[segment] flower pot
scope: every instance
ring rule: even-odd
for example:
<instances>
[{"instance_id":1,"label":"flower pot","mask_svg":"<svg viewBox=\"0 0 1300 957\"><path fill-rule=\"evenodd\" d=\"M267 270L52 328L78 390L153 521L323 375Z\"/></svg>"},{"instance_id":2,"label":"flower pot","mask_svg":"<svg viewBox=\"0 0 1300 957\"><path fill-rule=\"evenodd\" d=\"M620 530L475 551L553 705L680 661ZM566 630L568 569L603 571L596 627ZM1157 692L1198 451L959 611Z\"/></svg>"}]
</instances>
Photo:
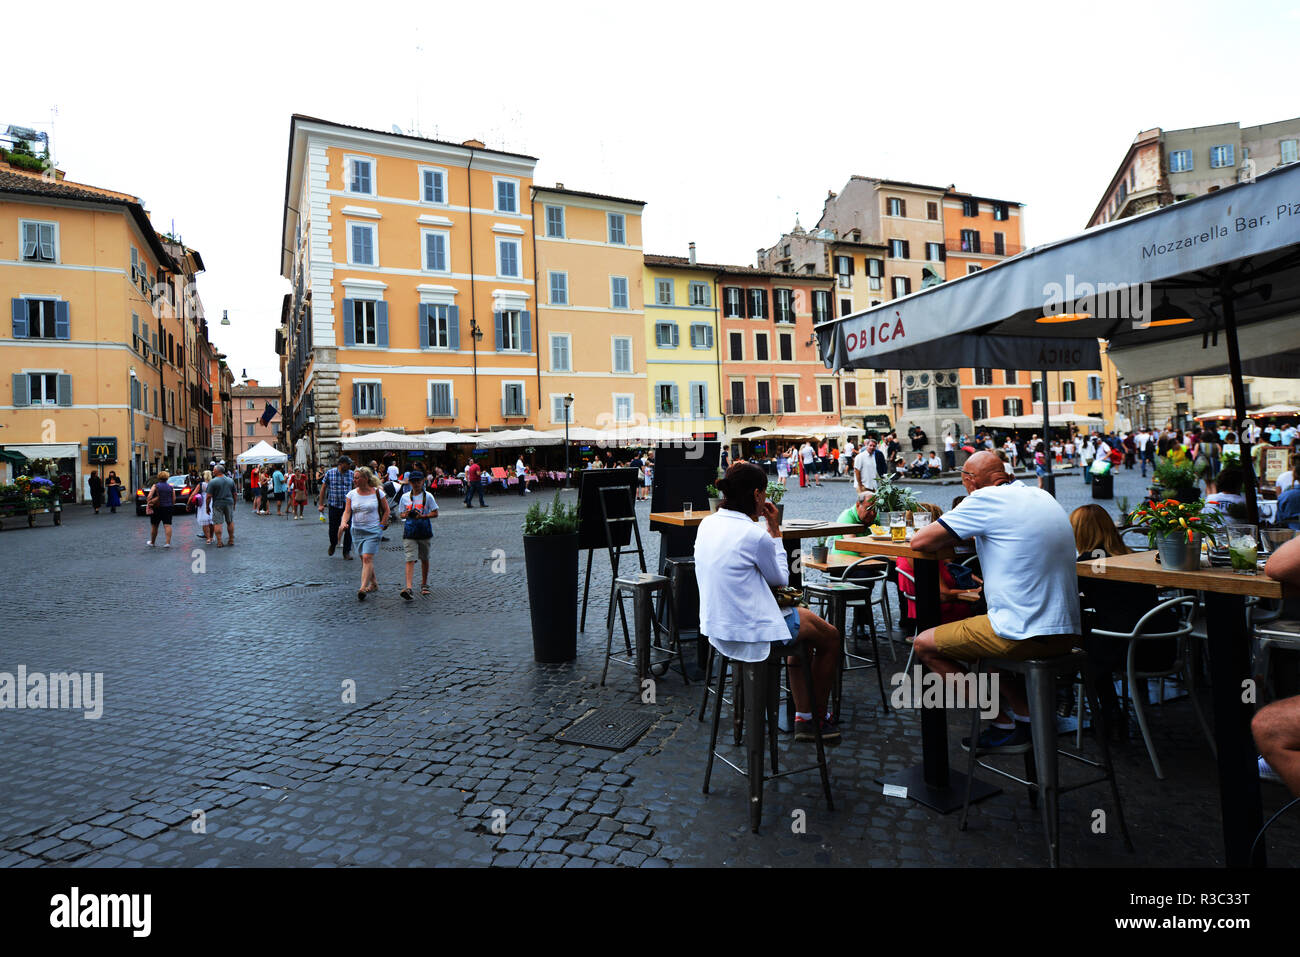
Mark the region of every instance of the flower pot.
<instances>
[{"instance_id":1,"label":"flower pot","mask_svg":"<svg viewBox=\"0 0 1300 957\"><path fill-rule=\"evenodd\" d=\"M1165 570L1180 571L1192 571L1199 568L1202 534L1192 532L1190 542L1187 533L1180 531L1166 531L1157 533L1156 542L1161 565Z\"/></svg>"},{"instance_id":2,"label":"flower pot","mask_svg":"<svg viewBox=\"0 0 1300 957\"><path fill-rule=\"evenodd\" d=\"M561 663L571 661L576 657L579 534L575 532L567 535L552 535L524 536L524 549L535 661L542 663Z\"/></svg>"},{"instance_id":3,"label":"flower pot","mask_svg":"<svg viewBox=\"0 0 1300 957\"><path fill-rule=\"evenodd\" d=\"M716 512L720 506L722 499L711 497L708 499L709 509L711 513Z\"/></svg>"},{"instance_id":4,"label":"flower pot","mask_svg":"<svg viewBox=\"0 0 1300 957\"><path fill-rule=\"evenodd\" d=\"M811 557L812 561L822 563L827 562L828 556L829 546L824 545L820 546L814 544L811 548Z\"/></svg>"},{"instance_id":5,"label":"flower pot","mask_svg":"<svg viewBox=\"0 0 1300 957\"><path fill-rule=\"evenodd\" d=\"M777 504L776 507L778 515L778 525L783 524L784 504Z\"/></svg>"}]
</instances>

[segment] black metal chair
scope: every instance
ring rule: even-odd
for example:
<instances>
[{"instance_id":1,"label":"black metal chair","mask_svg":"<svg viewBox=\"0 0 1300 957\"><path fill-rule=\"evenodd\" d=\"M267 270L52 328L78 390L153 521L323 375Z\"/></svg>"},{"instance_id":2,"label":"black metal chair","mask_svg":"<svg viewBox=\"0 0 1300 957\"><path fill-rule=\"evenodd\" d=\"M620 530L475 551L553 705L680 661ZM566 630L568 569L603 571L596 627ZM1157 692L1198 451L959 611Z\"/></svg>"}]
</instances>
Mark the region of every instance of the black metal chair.
<instances>
[{"instance_id":1,"label":"black metal chair","mask_svg":"<svg viewBox=\"0 0 1300 957\"><path fill-rule=\"evenodd\" d=\"M824 616L841 634L841 654L832 691L832 714L835 721L839 720L843 688L843 679L846 672L872 668L876 671L883 708L889 709L888 698L885 691L878 643L873 620L869 632L872 648L872 658L850 652L846 626L847 609L851 606L870 608L870 589L855 581L805 584L804 592L809 601L817 601ZM861 664L852 664L855 660Z\"/></svg>"},{"instance_id":2,"label":"black metal chair","mask_svg":"<svg viewBox=\"0 0 1300 957\"><path fill-rule=\"evenodd\" d=\"M634 657L626 658L615 655L612 650L614 630L614 617L611 613L607 620L607 638L601 684L605 684L610 660L635 667L637 675L638 693L653 667L671 661L672 654L657 644L654 638L662 629L654 614L652 595L667 588L667 577L643 572L634 575L615 578L613 593L617 606L621 609L623 596L630 596L633 601L635 646ZM651 649L668 653L658 660L652 659Z\"/></svg>"}]
</instances>

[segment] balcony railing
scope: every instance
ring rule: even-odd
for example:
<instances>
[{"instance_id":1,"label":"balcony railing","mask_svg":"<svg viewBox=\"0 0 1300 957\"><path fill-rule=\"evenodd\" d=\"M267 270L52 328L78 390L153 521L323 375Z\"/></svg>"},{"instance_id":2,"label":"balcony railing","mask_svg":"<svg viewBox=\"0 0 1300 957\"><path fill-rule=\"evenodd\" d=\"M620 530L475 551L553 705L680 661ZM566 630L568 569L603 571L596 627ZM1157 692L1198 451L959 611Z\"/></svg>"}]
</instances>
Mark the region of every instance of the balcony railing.
<instances>
[{"instance_id":1,"label":"balcony railing","mask_svg":"<svg viewBox=\"0 0 1300 957\"><path fill-rule=\"evenodd\" d=\"M502 418L526 418L529 414L528 407L528 401L526 397L519 398L509 398L503 399L501 403Z\"/></svg>"},{"instance_id":2,"label":"balcony railing","mask_svg":"<svg viewBox=\"0 0 1300 957\"><path fill-rule=\"evenodd\" d=\"M1024 250L1023 246L1005 242L999 247L994 240L984 237L976 239L947 239L945 244L947 252L1015 256Z\"/></svg>"},{"instance_id":3,"label":"balcony railing","mask_svg":"<svg viewBox=\"0 0 1300 957\"><path fill-rule=\"evenodd\" d=\"M427 402L427 416L434 419L443 418L455 418L458 413L458 402L455 398L447 399L439 399L429 398Z\"/></svg>"},{"instance_id":4,"label":"balcony railing","mask_svg":"<svg viewBox=\"0 0 1300 957\"><path fill-rule=\"evenodd\" d=\"M757 414L757 401L752 399L744 400L727 399L724 403L724 410L725 414L738 416L745 415L753 415Z\"/></svg>"}]
</instances>

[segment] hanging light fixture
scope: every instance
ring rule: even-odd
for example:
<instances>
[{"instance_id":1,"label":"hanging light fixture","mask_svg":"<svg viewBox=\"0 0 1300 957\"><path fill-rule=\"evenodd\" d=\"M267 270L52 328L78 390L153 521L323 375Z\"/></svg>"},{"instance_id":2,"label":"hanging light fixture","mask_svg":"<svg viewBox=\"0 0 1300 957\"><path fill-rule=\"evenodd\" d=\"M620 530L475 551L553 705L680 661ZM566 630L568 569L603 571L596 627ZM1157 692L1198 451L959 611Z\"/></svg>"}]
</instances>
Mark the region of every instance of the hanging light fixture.
<instances>
[{"instance_id":1,"label":"hanging light fixture","mask_svg":"<svg viewBox=\"0 0 1300 957\"><path fill-rule=\"evenodd\" d=\"M1168 294L1164 293L1160 304L1152 312L1152 318L1148 327L1158 327L1188 324L1195 322L1195 318L1188 316L1186 310L1170 303Z\"/></svg>"}]
</instances>

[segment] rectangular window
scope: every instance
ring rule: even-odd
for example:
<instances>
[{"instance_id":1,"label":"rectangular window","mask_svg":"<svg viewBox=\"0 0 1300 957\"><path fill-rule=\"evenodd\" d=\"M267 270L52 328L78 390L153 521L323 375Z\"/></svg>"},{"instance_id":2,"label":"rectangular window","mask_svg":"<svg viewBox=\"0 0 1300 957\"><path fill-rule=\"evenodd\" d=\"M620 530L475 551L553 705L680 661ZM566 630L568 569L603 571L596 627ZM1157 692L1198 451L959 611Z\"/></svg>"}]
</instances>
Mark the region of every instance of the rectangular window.
<instances>
[{"instance_id":1,"label":"rectangular window","mask_svg":"<svg viewBox=\"0 0 1300 957\"><path fill-rule=\"evenodd\" d=\"M992 207L993 209L993 218L997 221L1006 221L1009 217L1009 210L1007 204L1003 203L994 203Z\"/></svg>"},{"instance_id":2,"label":"rectangular window","mask_svg":"<svg viewBox=\"0 0 1300 957\"><path fill-rule=\"evenodd\" d=\"M977 253L981 252L980 243L980 235L978 231L970 229L963 229L960 234L962 251Z\"/></svg>"},{"instance_id":3,"label":"rectangular window","mask_svg":"<svg viewBox=\"0 0 1300 957\"><path fill-rule=\"evenodd\" d=\"M825 413L835 411L834 398L834 388L832 384L826 383L822 383L819 388L821 407L821 411Z\"/></svg>"},{"instance_id":4,"label":"rectangular window","mask_svg":"<svg viewBox=\"0 0 1300 957\"><path fill-rule=\"evenodd\" d=\"M865 263L868 278L869 290L878 291L882 288L882 281L884 274L884 263L882 259L867 259Z\"/></svg>"},{"instance_id":5,"label":"rectangular window","mask_svg":"<svg viewBox=\"0 0 1300 957\"><path fill-rule=\"evenodd\" d=\"M1019 398L1008 398L1003 400L1003 415L1014 416L1018 416L1023 414L1023 400Z\"/></svg>"},{"instance_id":6,"label":"rectangular window","mask_svg":"<svg viewBox=\"0 0 1300 957\"><path fill-rule=\"evenodd\" d=\"M769 382L765 380L760 380L756 382L757 402L757 413L761 415L772 414L771 395L771 386Z\"/></svg>"},{"instance_id":7,"label":"rectangular window","mask_svg":"<svg viewBox=\"0 0 1300 957\"><path fill-rule=\"evenodd\" d=\"M551 372L571 372L571 338L569 334L550 334Z\"/></svg>"},{"instance_id":8,"label":"rectangular window","mask_svg":"<svg viewBox=\"0 0 1300 957\"><path fill-rule=\"evenodd\" d=\"M56 224L48 222L22 222L22 259L31 262L56 262Z\"/></svg>"},{"instance_id":9,"label":"rectangular window","mask_svg":"<svg viewBox=\"0 0 1300 957\"><path fill-rule=\"evenodd\" d=\"M625 394L614 394L614 413L616 422L628 422L632 420L633 416L633 396Z\"/></svg>"},{"instance_id":10,"label":"rectangular window","mask_svg":"<svg viewBox=\"0 0 1300 957\"><path fill-rule=\"evenodd\" d=\"M1170 173L1191 171L1194 167L1193 155L1191 149L1169 151L1169 169Z\"/></svg>"},{"instance_id":11,"label":"rectangular window","mask_svg":"<svg viewBox=\"0 0 1300 957\"><path fill-rule=\"evenodd\" d=\"M755 334L755 361L764 362L768 361L769 357L768 350L768 338L766 334L762 333Z\"/></svg>"},{"instance_id":12,"label":"rectangular window","mask_svg":"<svg viewBox=\"0 0 1300 957\"><path fill-rule=\"evenodd\" d=\"M855 381L850 380L844 382L844 405L847 407L857 407L857 385Z\"/></svg>"},{"instance_id":13,"label":"rectangular window","mask_svg":"<svg viewBox=\"0 0 1300 957\"><path fill-rule=\"evenodd\" d=\"M972 399L972 419L977 423L989 418L988 403L988 399Z\"/></svg>"},{"instance_id":14,"label":"rectangular window","mask_svg":"<svg viewBox=\"0 0 1300 957\"><path fill-rule=\"evenodd\" d=\"M247 431L246 434L251 437L254 433L254 427L253 423L247 423L246 427Z\"/></svg>"},{"instance_id":15,"label":"rectangular window","mask_svg":"<svg viewBox=\"0 0 1300 957\"><path fill-rule=\"evenodd\" d=\"M551 422L556 423L563 424L567 421L572 423L573 419L573 415L572 404L566 406L565 402L566 396L553 394L551 398L552 405Z\"/></svg>"},{"instance_id":16,"label":"rectangular window","mask_svg":"<svg viewBox=\"0 0 1300 957\"><path fill-rule=\"evenodd\" d=\"M888 254L890 258L900 258L904 259L909 258L910 245L909 241L900 239L891 239L888 240Z\"/></svg>"},{"instance_id":17,"label":"rectangular window","mask_svg":"<svg viewBox=\"0 0 1300 957\"><path fill-rule=\"evenodd\" d=\"M968 198L962 200L963 212L964 217L977 217L979 214L979 201L973 198Z\"/></svg>"},{"instance_id":18,"label":"rectangular window","mask_svg":"<svg viewBox=\"0 0 1300 957\"><path fill-rule=\"evenodd\" d=\"M692 281L689 288L690 292L690 306L707 307L710 305L709 287L707 283L695 281Z\"/></svg>"},{"instance_id":19,"label":"rectangular window","mask_svg":"<svg viewBox=\"0 0 1300 957\"><path fill-rule=\"evenodd\" d=\"M713 349L713 330L711 325L706 323L692 323L690 327L691 347L697 349Z\"/></svg>"},{"instance_id":20,"label":"rectangular window","mask_svg":"<svg viewBox=\"0 0 1300 957\"><path fill-rule=\"evenodd\" d=\"M743 333L733 332L729 334L730 361L743 361L744 357L743 342L744 338Z\"/></svg>"},{"instance_id":21,"label":"rectangular window","mask_svg":"<svg viewBox=\"0 0 1300 957\"><path fill-rule=\"evenodd\" d=\"M797 405L797 386L792 383L783 383L781 387L783 414L796 414L798 410Z\"/></svg>"},{"instance_id":22,"label":"rectangular window","mask_svg":"<svg viewBox=\"0 0 1300 957\"><path fill-rule=\"evenodd\" d=\"M795 314L793 302L793 291L789 289L776 289L773 294L774 298L774 320L779 323L795 323Z\"/></svg>"},{"instance_id":23,"label":"rectangular window","mask_svg":"<svg viewBox=\"0 0 1300 957\"><path fill-rule=\"evenodd\" d=\"M353 301L353 320L355 343L359 345L378 345L377 322L377 301L357 299Z\"/></svg>"},{"instance_id":24,"label":"rectangular window","mask_svg":"<svg viewBox=\"0 0 1300 957\"><path fill-rule=\"evenodd\" d=\"M1042 390L1042 385L1041 381L1033 381L1031 384L1031 401L1034 403L1040 403L1043 401Z\"/></svg>"},{"instance_id":25,"label":"rectangular window","mask_svg":"<svg viewBox=\"0 0 1300 957\"><path fill-rule=\"evenodd\" d=\"M1100 376L1090 375L1087 381L1087 392L1089 400L1102 400L1102 388Z\"/></svg>"},{"instance_id":26,"label":"rectangular window","mask_svg":"<svg viewBox=\"0 0 1300 957\"><path fill-rule=\"evenodd\" d=\"M505 382L503 386L503 398L502 402L503 416L514 417L522 417L527 415L527 406L524 394L524 384L520 382Z\"/></svg>"},{"instance_id":27,"label":"rectangular window","mask_svg":"<svg viewBox=\"0 0 1300 957\"><path fill-rule=\"evenodd\" d=\"M983 267L978 264L967 264L967 275L972 274L981 271Z\"/></svg>"},{"instance_id":28,"label":"rectangular window","mask_svg":"<svg viewBox=\"0 0 1300 957\"><path fill-rule=\"evenodd\" d=\"M1217 168L1230 167L1234 165L1234 157L1235 149L1233 144L1225 144L1211 147L1210 154L1210 164L1211 168Z\"/></svg>"},{"instance_id":29,"label":"rectangular window","mask_svg":"<svg viewBox=\"0 0 1300 957\"><path fill-rule=\"evenodd\" d=\"M552 305L568 305L567 272L552 271L548 273L549 285L549 300Z\"/></svg>"},{"instance_id":30,"label":"rectangular window","mask_svg":"<svg viewBox=\"0 0 1300 957\"><path fill-rule=\"evenodd\" d=\"M1017 370L1005 369L1004 372L1004 383L1008 385L1017 385Z\"/></svg>"},{"instance_id":31,"label":"rectangular window","mask_svg":"<svg viewBox=\"0 0 1300 957\"><path fill-rule=\"evenodd\" d=\"M987 386L992 385L993 377L993 372L992 368L978 367L973 368L973 383L978 386Z\"/></svg>"},{"instance_id":32,"label":"rectangular window","mask_svg":"<svg viewBox=\"0 0 1300 957\"><path fill-rule=\"evenodd\" d=\"M618 213L607 213L608 241L611 244L626 245L626 237L625 218L624 214Z\"/></svg>"},{"instance_id":33,"label":"rectangular window","mask_svg":"<svg viewBox=\"0 0 1300 957\"><path fill-rule=\"evenodd\" d=\"M629 308L628 288L628 281L626 277L612 276L610 281L611 283L611 308L616 309L625 309Z\"/></svg>"},{"instance_id":34,"label":"rectangular window","mask_svg":"<svg viewBox=\"0 0 1300 957\"><path fill-rule=\"evenodd\" d=\"M846 316L851 314L853 310L851 299L840 299L840 316Z\"/></svg>"},{"instance_id":35,"label":"rectangular window","mask_svg":"<svg viewBox=\"0 0 1300 957\"><path fill-rule=\"evenodd\" d=\"M743 380L733 380L730 384L731 396L729 414L736 415L741 415L746 414L745 403L745 385Z\"/></svg>"},{"instance_id":36,"label":"rectangular window","mask_svg":"<svg viewBox=\"0 0 1300 957\"><path fill-rule=\"evenodd\" d=\"M927 219L931 221L936 221L939 219L938 206L938 202L927 202Z\"/></svg>"},{"instance_id":37,"label":"rectangular window","mask_svg":"<svg viewBox=\"0 0 1300 957\"><path fill-rule=\"evenodd\" d=\"M813 290L813 321L814 325L827 321L831 318L830 312L831 308L830 297L830 292L826 290Z\"/></svg>"},{"instance_id":38,"label":"rectangular window","mask_svg":"<svg viewBox=\"0 0 1300 957\"><path fill-rule=\"evenodd\" d=\"M657 322L655 326L656 338L656 345L661 348L677 348L679 341L679 332L676 323L670 322Z\"/></svg>"},{"instance_id":39,"label":"rectangular window","mask_svg":"<svg viewBox=\"0 0 1300 957\"><path fill-rule=\"evenodd\" d=\"M375 265L375 226L370 224L349 223L350 238L351 264L356 265Z\"/></svg>"},{"instance_id":40,"label":"rectangular window","mask_svg":"<svg viewBox=\"0 0 1300 957\"><path fill-rule=\"evenodd\" d=\"M496 179L496 212L516 213L518 209L518 185L516 181L505 179Z\"/></svg>"},{"instance_id":41,"label":"rectangular window","mask_svg":"<svg viewBox=\"0 0 1300 957\"><path fill-rule=\"evenodd\" d=\"M926 260L931 262L944 260L944 247L942 243L934 242L926 242Z\"/></svg>"},{"instance_id":42,"label":"rectangular window","mask_svg":"<svg viewBox=\"0 0 1300 957\"><path fill-rule=\"evenodd\" d=\"M446 204L446 172L440 169L423 169L422 174L422 183L423 199L425 203Z\"/></svg>"},{"instance_id":43,"label":"rectangular window","mask_svg":"<svg viewBox=\"0 0 1300 957\"><path fill-rule=\"evenodd\" d=\"M452 397L452 383L448 382L429 382L428 413L430 418L449 418L455 415Z\"/></svg>"},{"instance_id":44,"label":"rectangular window","mask_svg":"<svg viewBox=\"0 0 1300 957\"><path fill-rule=\"evenodd\" d=\"M724 287L723 291L724 299L724 305L723 312L724 318L744 318L743 303L743 290L739 287Z\"/></svg>"},{"instance_id":45,"label":"rectangular window","mask_svg":"<svg viewBox=\"0 0 1300 957\"><path fill-rule=\"evenodd\" d=\"M511 239L498 239L497 245L498 253L498 276L505 278L519 278L521 274L520 257L520 241Z\"/></svg>"},{"instance_id":46,"label":"rectangular window","mask_svg":"<svg viewBox=\"0 0 1300 957\"><path fill-rule=\"evenodd\" d=\"M1290 139L1286 140L1281 140L1279 145L1280 149L1280 162L1286 164L1296 162L1298 157L1297 144L1297 139Z\"/></svg>"},{"instance_id":47,"label":"rectangular window","mask_svg":"<svg viewBox=\"0 0 1300 957\"><path fill-rule=\"evenodd\" d=\"M565 238L565 207L547 205L545 209L546 233L547 237L556 238Z\"/></svg>"},{"instance_id":48,"label":"rectangular window","mask_svg":"<svg viewBox=\"0 0 1300 957\"><path fill-rule=\"evenodd\" d=\"M449 271L449 260L448 256L449 238L447 232L425 231L425 269L429 271L444 272Z\"/></svg>"},{"instance_id":49,"label":"rectangular window","mask_svg":"<svg viewBox=\"0 0 1300 957\"><path fill-rule=\"evenodd\" d=\"M680 409L678 403L678 386L673 383L659 383L656 388L657 410L661 415L670 416L680 414Z\"/></svg>"},{"instance_id":50,"label":"rectangular window","mask_svg":"<svg viewBox=\"0 0 1300 957\"><path fill-rule=\"evenodd\" d=\"M523 351L523 322L521 310L505 310L500 313L502 332L502 351Z\"/></svg>"},{"instance_id":51,"label":"rectangular window","mask_svg":"<svg viewBox=\"0 0 1300 957\"><path fill-rule=\"evenodd\" d=\"M615 374L633 374L632 341L630 337L617 337L612 337L612 353L613 357L612 370ZM675 336L677 329L674 324L673 329Z\"/></svg>"},{"instance_id":52,"label":"rectangular window","mask_svg":"<svg viewBox=\"0 0 1300 957\"><path fill-rule=\"evenodd\" d=\"M911 290L911 282L909 277L896 276L891 279L894 299L910 294Z\"/></svg>"},{"instance_id":53,"label":"rectangular window","mask_svg":"<svg viewBox=\"0 0 1300 957\"><path fill-rule=\"evenodd\" d=\"M749 318L768 319L766 289L747 289L747 311Z\"/></svg>"},{"instance_id":54,"label":"rectangular window","mask_svg":"<svg viewBox=\"0 0 1300 957\"><path fill-rule=\"evenodd\" d=\"M1005 234L1001 232L994 232L994 253L997 255L1006 255L1006 251Z\"/></svg>"},{"instance_id":55,"label":"rectangular window","mask_svg":"<svg viewBox=\"0 0 1300 957\"><path fill-rule=\"evenodd\" d=\"M30 338L68 338L67 334L59 337L57 318L60 302L50 299L25 299L26 311L26 335ZM16 337L20 330L15 330Z\"/></svg>"},{"instance_id":56,"label":"rectangular window","mask_svg":"<svg viewBox=\"0 0 1300 957\"><path fill-rule=\"evenodd\" d=\"M904 199L891 197L887 199L887 215L898 217L906 217L906 210Z\"/></svg>"},{"instance_id":57,"label":"rectangular window","mask_svg":"<svg viewBox=\"0 0 1300 957\"><path fill-rule=\"evenodd\" d=\"M427 345L432 348L447 349L451 347L450 306L441 304L437 305L427 305L429 339Z\"/></svg>"},{"instance_id":58,"label":"rectangular window","mask_svg":"<svg viewBox=\"0 0 1300 957\"><path fill-rule=\"evenodd\" d=\"M1076 398L1075 385L1073 379L1066 379L1061 382L1062 396L1062 401L1067 402L1074 402Z\"/></svg>"},{"instance_id":59,"label":"rectangular window","mask_svg":"<svg viewBox=\"0 0 1300 957\"><path fill-rule=\"evenodd\" d=\"M373 180L372 176L373 162L368 159L353 157L350 162L349 192L369 195L373 194Z\"/></svg>"},{"instance_id":60,"label":"rectangular window","mask_svg":"<svg viewBox=\"0 0 1300 957\"><path fill-rule=\"evenodd\" d=\"M691 382L688 388L690 407L690 414L692 418L702 418L708 416L708 384L703 382Z\"/></svg>"},{"instance_id":61,"label":"rectangular window","mask_svg":"<svg viewBox=\"0 0 1300 957\"><path fill-rule=\"evenodd\" d=\"M670 279L658 278L655 281L655 300L657 305L673 305L673 281Z\"/></svg>"},{"instance_id":62,"label":"rectangular window","mask_svg":"<svg viewBox=\"0 0 1300 957\"><path fill-rule=\"evenodd\" d=\"M875 403L876 407L883 407L887 405L887 394L888 388L886 383L882 381L878 381L874 383Z\"/></svg>"},{"instance_id":63,"label":"rectangular window","mask_svg":"<svg viewBox=\"0 0 1300 957\"><path fill-rule=\"evenodd\" d=\"M788 333L782 333L778 335L778 353L780 361L787 362L793 361L793 337Z\"/></svg>"}]
</instances>

